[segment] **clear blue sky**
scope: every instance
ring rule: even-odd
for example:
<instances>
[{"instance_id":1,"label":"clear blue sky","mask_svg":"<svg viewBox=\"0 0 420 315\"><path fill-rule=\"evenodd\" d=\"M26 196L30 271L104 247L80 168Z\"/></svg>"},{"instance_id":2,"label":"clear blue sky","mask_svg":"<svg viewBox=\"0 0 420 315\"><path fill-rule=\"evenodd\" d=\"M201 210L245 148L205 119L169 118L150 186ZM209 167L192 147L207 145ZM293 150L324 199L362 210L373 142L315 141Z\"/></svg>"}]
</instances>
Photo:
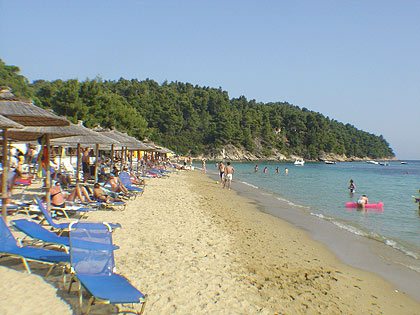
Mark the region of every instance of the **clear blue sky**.
<instances>
[{"instance_id":1,"label":"clear blue sky","mask_svg":"<svg viewBox=\"0 0 420 315\"><path fill-rule=\"evenodd\" d=\"M77 78L81 80L98 77L114 80L120 78L153 79L160 83L166 80L188 82L202 86L221 87L232 97L244 96L259 101L285 101L318 112L342 122L354 124L357 128L385 137L400 159L420 159L420 1L412 0L301 1L297 0L277 1L226 1L213 0L201 1L83 0L42 0L0 0L0 56L6 64L18 65L29 80L43 79L47 80Z\"/></svg>"}]
</instances>

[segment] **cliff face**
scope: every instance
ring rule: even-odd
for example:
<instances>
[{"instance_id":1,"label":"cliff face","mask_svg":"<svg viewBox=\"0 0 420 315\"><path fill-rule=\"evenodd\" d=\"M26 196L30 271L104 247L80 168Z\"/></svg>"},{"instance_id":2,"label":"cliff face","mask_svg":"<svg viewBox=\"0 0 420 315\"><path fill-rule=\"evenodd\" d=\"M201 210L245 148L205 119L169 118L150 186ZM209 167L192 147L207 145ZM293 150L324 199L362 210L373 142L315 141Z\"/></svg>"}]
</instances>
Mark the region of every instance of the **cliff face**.
<instances>
[{"instance_id":1,"label":"cliff face","mask_svg":"<svg viewBox=\"0 0 420 315\"><path fill-rule=\"evenodd\" d=\"M247 161L256 161L260 160L273 161L293 161L300 156L292 155L286 156L275 149L271 149L271 154L267 155L265 154L269 151L263 149L260 145L257 145L255 152L251 153L244 148L237 147L231 144L229 144L219 150L215 150L208 153L194 157L198 159L215 160ZM313 161L335 161L339 162L362 161L372 160L372 158L347 157L344 155L340 155L332 153L328 153L321 151L319 154L319 159ZM395 160L395 157L383 157L379 160Z\"/></svg>"}]
</instances>

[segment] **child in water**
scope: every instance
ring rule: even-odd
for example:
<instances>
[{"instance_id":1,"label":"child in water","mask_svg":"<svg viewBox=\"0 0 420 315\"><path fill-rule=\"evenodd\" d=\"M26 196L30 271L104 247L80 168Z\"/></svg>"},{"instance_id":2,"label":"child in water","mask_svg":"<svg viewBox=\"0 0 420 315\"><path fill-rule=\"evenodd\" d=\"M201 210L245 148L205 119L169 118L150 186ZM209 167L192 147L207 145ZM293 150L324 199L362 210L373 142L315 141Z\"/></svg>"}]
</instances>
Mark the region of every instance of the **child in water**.
<instances>
[{"instance_id":1,"label":"child in water","mask_svg":"<svg viewBox=\"0 0 420 315\"><path fill-rule=\"evenodd\" d=\"M350 179L350 184L348 188L350 191L350 193L355 193L356 191L356 185L355 187L354 183L352 179Z\"/></svg>"}]
</instances>

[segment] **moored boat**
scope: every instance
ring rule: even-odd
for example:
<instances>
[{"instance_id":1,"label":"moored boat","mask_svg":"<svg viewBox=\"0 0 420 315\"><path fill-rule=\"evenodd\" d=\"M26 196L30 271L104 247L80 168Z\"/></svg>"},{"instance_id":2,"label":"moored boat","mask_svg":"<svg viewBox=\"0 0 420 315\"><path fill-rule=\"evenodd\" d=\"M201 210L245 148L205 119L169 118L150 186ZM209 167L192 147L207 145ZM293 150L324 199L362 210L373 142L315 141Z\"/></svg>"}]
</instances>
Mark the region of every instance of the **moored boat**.
<instances>
[{"instance_id":1,"label":"moored boat","mask_svg":"<svg viewBox=\"0 0 420 315\"><path fill-rule=\"evenodd\" d=\"M305 162L302 158L296 158L295 163L294 161L294 165L303 166Z\"/></svg>"}]
</instances>

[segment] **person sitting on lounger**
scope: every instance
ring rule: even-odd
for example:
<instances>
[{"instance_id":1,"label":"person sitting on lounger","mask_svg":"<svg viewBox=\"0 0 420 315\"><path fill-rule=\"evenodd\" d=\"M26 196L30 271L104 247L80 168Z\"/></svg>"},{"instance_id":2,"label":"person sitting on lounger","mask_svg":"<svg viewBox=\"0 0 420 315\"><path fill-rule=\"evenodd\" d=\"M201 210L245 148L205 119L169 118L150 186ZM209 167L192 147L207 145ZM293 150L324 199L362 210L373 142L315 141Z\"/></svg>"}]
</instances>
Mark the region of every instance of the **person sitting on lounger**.
<instances>
[{"instance_id":1,"label":"person sitting on lounger","mask_svg":"<svg viewBox=\"0 0 420 315\"><path fill-rule=\"evenodd\" d=\"M117 201L122 201L122 200L118 198L114 198L110 196L105 194L105 193L100 186L99 182L94 184L93 195L95 199L100 200L107 202L106 203Z\"/></svg>"},{"instance_id":2,"label":"person sitting on lounger","mask_svg":"<svg viewBox=\"0 0 420 315\"><path fill-rule=\"evenodd\" d=\"M50 188L51 200L51 204L56 207L59 207L64 208L65 206L65 201L70 201L75 202L78 198L82 203L93 202L94 202L89 196L88 192L84 186L77 186L68 194L62 191L61 186L58 182L57 184L53 186Z\"/></svg>"},{"instance_id":3,"label":"person sitting on lounger","mask_svg":"<svg viewBox=\"0 0 420 315\"><path fill-rule=\"evenodd\" d=\"M104 184L108 183L111 185L111 189L110 190L114 192L119 193L121 192L125 194L129 194L129 192L125 186L121 183L120 179L113 174L111 173L106 183Z\"/></svg>"}]
</instances>

